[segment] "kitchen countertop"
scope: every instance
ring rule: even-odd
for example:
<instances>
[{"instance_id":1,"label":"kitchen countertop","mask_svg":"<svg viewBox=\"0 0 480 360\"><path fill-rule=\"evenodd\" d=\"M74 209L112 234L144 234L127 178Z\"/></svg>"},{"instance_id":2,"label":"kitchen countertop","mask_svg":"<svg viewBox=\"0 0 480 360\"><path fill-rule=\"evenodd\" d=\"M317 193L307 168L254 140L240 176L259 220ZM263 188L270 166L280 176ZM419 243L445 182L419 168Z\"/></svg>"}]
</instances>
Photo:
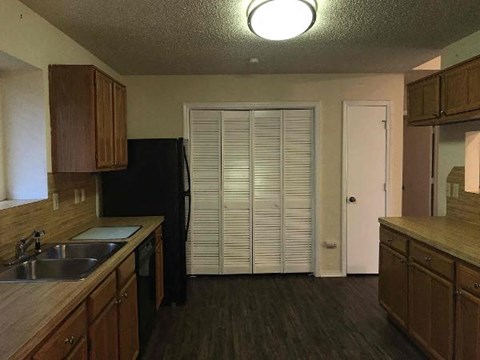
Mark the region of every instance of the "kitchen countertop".
<instances>
[{"instance_id":1,"label":"kitchen countertop","mask_svg":"<svg viewBox=\"0 0 480 360\"><path fill-rule=\"evenodd\" d=\"M379 218L381 224L398 231L414 239L424 243L473 265L480 267L480 225L464 222L447 216L445 217L397 217Z\"/></svg>"},{"instance_id":2,"label":"kitchen countertop","mask_svg":"<svg viewBox=\"0 0 480 360\"><path fill-rule=\"evenodd\" d=\"M153 217L99 218L95 221L72 230L71 235L60 239L47 239L48 242L66 242L70 238L87 229L94 226L112 226L141 225L142 228L129 238L124 246L102 264L85 279L81 281L69 282L55 282L0 284L0 359L22 359L31 354L62 321L73 310L84 301L84 300L128 255L132 253L141 242L162 223L164 218L160 216Z\"/></svg>"}]
</instances>

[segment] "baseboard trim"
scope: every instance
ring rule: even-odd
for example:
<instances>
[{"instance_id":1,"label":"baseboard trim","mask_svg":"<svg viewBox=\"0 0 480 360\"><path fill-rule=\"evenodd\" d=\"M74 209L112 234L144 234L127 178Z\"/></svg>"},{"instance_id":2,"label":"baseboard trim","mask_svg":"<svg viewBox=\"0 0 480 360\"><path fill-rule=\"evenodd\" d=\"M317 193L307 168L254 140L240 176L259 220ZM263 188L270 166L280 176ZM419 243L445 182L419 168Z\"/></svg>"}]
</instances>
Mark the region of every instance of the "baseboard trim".
<instances>
[{"instance_id":1,"label":"baseboard trim","mask_svg":"<svg viewBox=\"0 0 480 360\"><path fill-rule=\"evenodd\" d=\"M319 274L319 277L345 277L345 274L342 273L342 271L334 270L321 270Z\"/></svg>"}]
</instances>

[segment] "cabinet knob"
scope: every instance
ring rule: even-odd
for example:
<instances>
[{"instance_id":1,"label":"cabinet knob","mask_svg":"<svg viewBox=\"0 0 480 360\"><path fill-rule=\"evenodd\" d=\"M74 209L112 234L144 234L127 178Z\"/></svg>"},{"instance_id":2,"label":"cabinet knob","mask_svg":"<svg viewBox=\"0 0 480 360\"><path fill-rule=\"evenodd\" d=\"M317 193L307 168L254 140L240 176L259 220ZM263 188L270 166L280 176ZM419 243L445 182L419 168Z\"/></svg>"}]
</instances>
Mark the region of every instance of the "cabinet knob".
<instances>
[{"instance_id":1,"label":"cabinet knob","mask_svg":"<svg viewBox=\"0 0 480 360\"><path fill-rule=\"evenodd\" d=\"M127 299L128 297L128 293L126 292L122 295L123 297L123 298Z\"/></svg>"},{"instance_id":2,"label":"cabinet knob","mask_svg":"<svg viewBox=\"0 0 480 360\"><path fill-rule=\"evenodd\" d=\"M426 255L424 259L426 259L424 260L428 262L431 261L431 258L427 256Z\"/></svg>"},{"instance_id":3,"label":"cabinet knob","mask_svg":"<svg viewBox=\"0 0 480 360\"><path fill-rule=\"evenodd\" d=\"M442 110L440 112L441 115L447 116L447 115L446 111Z\"/></svg>"},{"instance_id":4,"label":"cabinet knob","mask_svg":"<svg viewBox=\"0 0 480 360\"><path fill-rule=\"evenodd\" d=\"M401 264L402 263L406 263L406 260L402 258L403 259L400 259Z\"/></svg>"},{"instance_id":5,"label":"cabinet knob","mask_svg":"<svg viewBox=\"0 0 480 360\"><path fill-rule=\"evenodd\" d=\"M74 336L70 336L70 337L65 339L64 343L67 344L73 345L75 342L75 338Z\"/></svg>"},{"instance_id":6,"label":"cabinet knob","mask_svg":"<svg viewBox=\"0 0 480 360\"><path fill-rule=\"evenodd\" d=\"M122 299L121 298L117 300L116 299L115 304L121 304L122 303Z\"/></svg>"},{"instance_id":7,"label":"cabinet knob","mask_svg":"<svg viewBox=\"0 0 480 360\"><path fill-rule=\"evenodd\" d=\"M480 288L480 284L477 282L474 283L474 288L477 289L479 289Z\"/></svg>"}]
</instances>

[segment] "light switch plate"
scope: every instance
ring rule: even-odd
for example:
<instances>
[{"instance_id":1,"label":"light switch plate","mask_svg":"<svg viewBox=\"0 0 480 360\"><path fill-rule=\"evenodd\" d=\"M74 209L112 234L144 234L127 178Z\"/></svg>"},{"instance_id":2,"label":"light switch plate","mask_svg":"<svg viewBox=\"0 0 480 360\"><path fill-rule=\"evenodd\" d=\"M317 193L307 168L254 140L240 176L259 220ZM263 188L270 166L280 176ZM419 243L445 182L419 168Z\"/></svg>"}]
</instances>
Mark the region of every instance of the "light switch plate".
<instances>
[{"instance_id":1,"label":"light switch plate","mask_svg":"<svg viewBox=\"0 0 480 360\"><path fill-rule=\"evenodd\" d=\"M52 194L53 210L58 210L59 208L59 198L58 193L54 193Z\"/></svg>"},{"instance_id":2,"label":"light switch plate","mask_svg":"<svg viewBox=\"0 0 480 360\"><path fill-rule=\"evenodd\" d=\"M446 197L451 197L451 183L447 182L446 187Z\"/></svg>"},{"instance_id":3,"label":"light switch plate","mask_svg":"<svg viewBox=\"0 0 480 360\"><path fill-rule=\"evenodd\" d=\"M459 196L459 189L460 185L457 183L453 183L452 186L452 197L454 198L458 198Z\"/></svg>"}]
</instances>

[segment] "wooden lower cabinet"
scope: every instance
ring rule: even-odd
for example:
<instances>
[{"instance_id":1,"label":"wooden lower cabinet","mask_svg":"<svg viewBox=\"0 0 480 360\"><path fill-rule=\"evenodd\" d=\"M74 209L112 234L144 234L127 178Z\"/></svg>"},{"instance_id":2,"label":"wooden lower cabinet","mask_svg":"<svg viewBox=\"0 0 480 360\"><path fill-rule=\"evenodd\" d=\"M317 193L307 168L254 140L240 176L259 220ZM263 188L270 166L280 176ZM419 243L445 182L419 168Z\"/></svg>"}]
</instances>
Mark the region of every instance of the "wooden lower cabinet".
<instances>
[{"instance_id":1,"label":"wooden lower cabinet","mask_svg":"<svg viewBox=\"0 0 480 360\"><path fill-rule=\"evenodd\" d=\"M138 314L137 291L137 281L135 273L130 279L125 286L119 293L118 315L119 325L119 360L129 360L136 359L139 354Z\"/></svg>"},{"instance_id":2,"label":"wooden lower cabinet","mask_svg":"<svg viewBox=\"0 0 480 360\"><path fill-rule=\"evenodd\" d=\"M135 257L133 253L95 289L89 294L84 303L65 319L61 325L56 329L40 347L31 358L35 360L119 360L133 360L138 358L139 351L138 316L137 285L135 270Z\"/></svg>"},{"instance_id":3,"label":"wooden lower cabinet","mask_svg":"<svg viewBox=\"0 0 480 360\"><path fill-rule=\"evenodd\" d=\"M82 348L80 344L85 341L87 334L87 313L85 304L83 304L63 321L63 323L50 335L48 339L40 348L33 357L34 360L57 360L70 358L70 356L74 356L73 359L82 359L81 354Z\"/></svg>"},{"instance_id":4,"label":"wooden lower cabinet","mask_svg":"<svg viewBox=\"0 0 480 360\"><path fill-rule=\"evenodd\" d=\"M464 360L471 359L480 359L480 269L475 269L461 264L457 266L457 278L456 323L456 333L455 358Z\"/></svg>"},{"instance_id":5,"label":"wooden lower cabinet","mask_svg":"<svg viewBox=\"0 0 480 360\"><path fill-rule=\"evenodd\" d=\"M466 291L461 290L457 296L456 309L456 332L455 359L462 360L480 359L480 298L473 295Z\"/></svg>"},{"instance_id":6,"label":"wooden lower cabinet","mask_svg":"<svg viewBox=\"0 0 480 360\"><path fill-rule=\"evenodd\" d=\"M94 360L111 359L118 359L119 348L118 337L118 331L119 327L118 323L117 306L117 300L114 298L106 308L89 327L90 359Z\"/></svg>"},{"instance_id":7,"label":"wooden lower cabinet","mask_svg":"<svg viewBox=\"0 0 480 360\"><path fill-rule=\"evenodd\" d=\"M453 326L454 296L453 283L446 280L440 277L421 266L415 263L411 263L409 274L409 330L411 335L418 343L422 347L426 350L436 359L451 359L453 356Z\"/></svg>"},{"instance_id":8,"label":"wooden lower cabinet","mask_svg":"<svg viewBox=\"0 0 480 360\"><path fill-rule=\"evenodd\" d=\"M394 318L402 327L407 328L408 310L408 266L406 258L392 249L382 244L381 243L380 249L379 293L379 299L380 303L393 319Z\"/></svg>"}]
</instances>

